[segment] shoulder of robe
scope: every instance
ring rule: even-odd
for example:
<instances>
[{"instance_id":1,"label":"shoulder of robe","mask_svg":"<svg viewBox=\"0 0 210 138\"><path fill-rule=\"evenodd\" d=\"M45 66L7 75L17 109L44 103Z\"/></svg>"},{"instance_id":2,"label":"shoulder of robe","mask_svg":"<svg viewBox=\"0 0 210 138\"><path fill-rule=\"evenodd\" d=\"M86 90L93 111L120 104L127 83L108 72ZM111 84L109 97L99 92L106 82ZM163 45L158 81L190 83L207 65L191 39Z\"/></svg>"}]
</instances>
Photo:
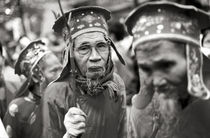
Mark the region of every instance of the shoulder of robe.
<instances>
[{"instance_id":1,"label":"shoulder of robe","mask_svg":"<svg viewBox=\"0 0 210 138\"><path fill-rule=\"evenodd\" d=\"M54 82L50 84L49 84L44 93L44 100L50 101L57 100L55 101L61 100L61 101L65 99L67 95L71 95L72 94L72 90L70 86L68 81L61 81L57 82Z\"/></svg>"},{"instance_id":2,"label":"shoulder of robe","mask_svg":"<svg viewBox=\"0 0 210 138\"><path fill-rule=\"evenodd\" d=\"M116 73L114 73L113 76L113 81L117 84L121 91L124 90L125 92L125 85L123 79Z\"/></svg>"},{"instance_id":3,"label":"shoulder of robe","mask_svg":"<svg viewBox=\"0 0 210 138\"><path fill-rule=\"evenodd\" d=\"M25 107L25 99L22 97L14 99L13 99L10 103L8 107L8 111L11 116L14 117L15 117L15 116L19 111L19 110L22 106L23 104Z\"/></svg>"}]
</instances>

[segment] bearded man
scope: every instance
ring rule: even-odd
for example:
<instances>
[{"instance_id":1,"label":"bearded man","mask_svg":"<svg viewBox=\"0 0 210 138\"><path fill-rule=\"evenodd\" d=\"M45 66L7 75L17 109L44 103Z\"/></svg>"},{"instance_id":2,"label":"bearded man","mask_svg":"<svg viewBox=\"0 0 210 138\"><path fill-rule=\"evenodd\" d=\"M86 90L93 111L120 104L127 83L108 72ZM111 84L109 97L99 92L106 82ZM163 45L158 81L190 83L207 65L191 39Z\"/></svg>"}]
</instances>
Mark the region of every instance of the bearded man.
<instances>
[{"instance_id":1,"label":"bearded man","mask_svg":"<svg viewBox=\"0 0 210 138\"><path fill-rule=\"evenodd\" d=\"M39 40L40 41L35 41L31 43L25 48L21 52L15 66L15 73L19 75L23 75L27 78L26 80L18 91L15 99L13 99L9 105L3 121L4 124L9 137L10 138L37 138L42 136L42 97L46 87L49 83L57 78L62 68L61 64L56 56L45 46L43 42Z\"/></svg>"},{"instance_id":2,"label":"bearded man","mask_svg":"<svg viewBox=\"0 0 210 138\"><path fill-rule=\"evenodd\" d=\"M210 94L203 82L202 73L202 57L199 40L200 30L207 27L210 23L209 16L204 12L191 6L186 6L170 2L151 2L140 6L127 18L126 23L128 31L134 38L133 45L138 65L140 77L141 87L139 94L135 95L132 100L133 106L131 113L131 124L133 127L133 132L130 137L141 138L206 138L210 137L209 129L210 127L210 109L210 102L208 101Z\"/></svg>"},{"instance_id":3,"label":"bearded man","mask_svg":"<svg viewBox=\"0 0 210 138\"><path fill-rule=\"evenodd\" d=\"M62 32L68 45L65 52L65 64L62 72L59 78L47 88L46 97L44 100L44 116L46 116L44 120L44 137L47 138L75 137L90 138L121 138L125 136L126 117L125 88L123 81L118 75L113 72L113 63L111 59L111 46L115 50L120 60L124 63L122 58L117 51L113 43L108 35L107 21L110 17L110 12L101 7L94 6L92 7L82 7L74 9L67 13L56 21L53 27L54 31L58 33Z\"/></svg>"}]
</instances>

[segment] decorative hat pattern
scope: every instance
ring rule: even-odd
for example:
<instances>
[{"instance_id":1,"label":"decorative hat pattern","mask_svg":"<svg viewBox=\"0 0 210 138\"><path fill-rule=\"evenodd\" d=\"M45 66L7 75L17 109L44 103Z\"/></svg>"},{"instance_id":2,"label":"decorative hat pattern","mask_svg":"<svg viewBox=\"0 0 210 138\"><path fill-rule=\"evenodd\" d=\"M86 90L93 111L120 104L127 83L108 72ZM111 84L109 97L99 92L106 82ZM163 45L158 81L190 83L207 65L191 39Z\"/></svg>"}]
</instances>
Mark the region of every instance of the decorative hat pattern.
<instances>
[{"instance_id":1,"label":"decorative hat pattern","mask_svg":"<svg viewBox=\"0 0 210 138\"><path fill-rule=\"evenodd\" d=\"M57 19L54 24L53 27L54 32L58 33L63 35L65 39L70 38L73 40L78 36L85 33L94 32L100 32L106 35L110 42L110 46L113 48L122 64L126 64L125 63L123 59L117 50L112 40L108 36L108 28L107 21L111 18L110 11L109 11L102 7L98 6L84 6L82 7L76 8L71 10L64 15ZM64 67L61 73L59 78L56 80L58 81L62 79L67 76L68 73L74 74L75 70L73 50L73 46L68 46L70 47L66 47L65 51L64 60ZM66 21L68 25L70 30L67 30L67 28ZM70 18L69 20L69 15L71 15Z\"/></svg>"},{"instance_id":2,"label":"decorative hat pattern","mask_svg":"<svg viewBox=\"0 0 210 138\"><path fill-rule=\"evenodd\" d=\"M188 41L198 45L200 44L199 35L200 37L200 32L202 28L206 28L209 24L210 20L209 15L205 12L192 6L188 6L170 2L150 2L139 7L132 12L128 17L125 24L126 24L129 34L133 35L134 37L134 47L140 43L144 42L145 41L158 39L163 38L168 38L178 40Z\"/></svg>"},{"instance_id":3,"label":"decorative hat pattern","mask_svg":"<svg viewBox=\"0 0 210 138\"><path fill-rule=\"evenodd\" d=\"M36 68L35 68L37 64L41 59L46 54L51 52L44 43L40 40L32 42L29 45L22 50L17 61L15 65L15 73L19 75L23 74L24 75L27 77L33 72L31 71L36 71Z\"/></svg>"},{"instance_id":4,"label":"decorative hat pattern","mask_svg":"<svg viewBox=\"0 0 210 138\"><path fill-rule=\"evenodd\" d=\"M164 39L173 40L187 43L186 48L187 71L188 83L188 92L192 95L199 98L204 99L210 99L210 91L206 87L203 82L202 69L203 63L202 54L200 48L200 34L202 29L210 26L210 19L209 15L205 12L192 6L187 6L171 2L149 2L136 8L128 17L125 23L128 31L130 35L134 36L133 43L133 48L140 47L142 43L148 42L148 41ZM141 86L141 89L139 93L133 100L133 104L138 108L143 108L148 105L151 100L153 96L154 92L143 94L146 90L144 90L144 86Z\"/></svg>"},{"instance_id":5,"label":"decorative hat pattern","mask_svg":"<svg viewBox=\"0 0 210 138\"><path fill-rule=\"evenodd\" d=\"M111 16L109 11L101 7L97 6L86 6L82 7L73 9L66 13L65 14L66 17L63 16L57 19L53 27L54 31L58 33L62 33L63 34L68 35L68 31L65 22L65 17L68 22L69 28L70 26L71 35L72 39L73 39L82 34L87 32L96 31L103 32L101 33L107 34L108 32L107 20L109 20ZM71 17L70 21L68 21L69 15L70 12L72 14Z\"/></svg>"}]
</instances>

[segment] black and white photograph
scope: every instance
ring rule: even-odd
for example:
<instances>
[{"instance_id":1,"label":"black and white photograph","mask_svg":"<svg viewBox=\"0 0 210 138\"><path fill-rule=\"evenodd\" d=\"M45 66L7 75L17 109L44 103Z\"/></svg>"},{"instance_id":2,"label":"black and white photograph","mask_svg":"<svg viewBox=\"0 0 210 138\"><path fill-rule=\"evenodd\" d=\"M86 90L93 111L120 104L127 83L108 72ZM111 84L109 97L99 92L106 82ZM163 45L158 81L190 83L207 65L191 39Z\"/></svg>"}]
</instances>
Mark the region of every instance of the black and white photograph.
<instances>
[{"instance_id":1,"label":"black and white photograph","mask_svg":"<svg viewBox=\"0 0 210 138\"><path fill-rule=\"evenodd\" d=\"M0 0L0 138L210 138L210 0Z\"/></svg>"}]
</instances>

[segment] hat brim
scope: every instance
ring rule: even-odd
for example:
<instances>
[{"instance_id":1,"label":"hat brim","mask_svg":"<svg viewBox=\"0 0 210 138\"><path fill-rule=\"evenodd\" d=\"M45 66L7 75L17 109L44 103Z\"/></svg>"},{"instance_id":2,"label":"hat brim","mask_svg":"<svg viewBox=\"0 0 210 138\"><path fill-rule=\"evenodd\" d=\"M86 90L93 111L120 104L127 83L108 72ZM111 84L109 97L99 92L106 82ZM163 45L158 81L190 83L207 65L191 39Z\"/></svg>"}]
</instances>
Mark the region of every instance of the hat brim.
<instances>
[{"instance_id":1,"label":"hat brim","mask_svg":"<svg viewBox=\"0 0 210 138\"><path fill-rule=\"evenodd\" d=\"M24 56L26 56L23 54L27 51L25 50L28 50L28 47L33 46L31 45L38 44L45 45L45 43L40 40L36 40L38 41L34 41L32 42L20 52L19 56L15 64L15 74L21 75L22 73L20 65L22 61Z\"/></svg>"},{"instance_id":2,"label":"hat brim","mask_svg":"<svg viewBox=\"0 0 210 138\"><path fill-rule=\"evenodd\" d=\"M149 8L150 9L155 8L159 8L160 4L162 6L160 7L165 7L169 9L173 9L177 11L183 12L190 17L196 17L198 19L201 30L202 29L210 27L210 18L208 13L203 11L199 9L194 7L195 6L183 5L172 2L158 1L156 2L148 2L144 4L143 4L137 8L132 11L127 17L125 21L126 27L127 25L127 30L130 35L132 35L132 27L134 26L135 22L138 19L135 17L139 17L136 15L143 14L144 14L144 11Z\"/></svg>"},{"instance_id":3,"label":"hat brim","mask_svg":"<svg viewBox=\"0 0 210 138\"><path fill-rule=\"evenodd\" d=\"M148 36L144 36L139 39L135 40L133 43L133 48L135 49L139 44L150 41L163 39L172 40L184 42L188 42L194 44L198 46L200 46L200 42L197 40L187 36L179 34L161 33L163 34L153 34Z\"/></svg>"},{"instance_id":4,"label":"hat brim","mask_svg":"<svg viewBox=\"0 0 210 138\"><path fill-rule=\"evenodd\" d=\"M95 11L102 14L106 20L109 20L111 18L110 11L109 11L106 9L99 6L84 6L82 7L76 8L71 10L67 12L62 16L56 20L52 28L55 32L61 34L65 26L66 26L65 21L68 20L69 14L71 11L72 15L70 16L74 16L78 14L79 13L81 13L81 11L85 12L91 10Z\"/></svg>"}]
</instances>

